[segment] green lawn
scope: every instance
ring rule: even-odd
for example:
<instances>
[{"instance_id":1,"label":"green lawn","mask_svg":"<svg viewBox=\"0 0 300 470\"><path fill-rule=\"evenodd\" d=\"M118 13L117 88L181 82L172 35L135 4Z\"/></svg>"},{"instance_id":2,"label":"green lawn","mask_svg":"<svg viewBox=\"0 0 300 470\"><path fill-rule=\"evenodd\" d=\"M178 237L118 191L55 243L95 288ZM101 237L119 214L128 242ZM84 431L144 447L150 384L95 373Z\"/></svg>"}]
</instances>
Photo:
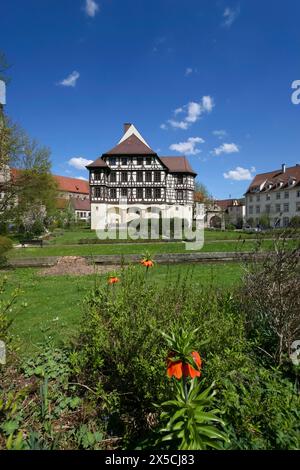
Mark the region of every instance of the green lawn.
<instances>
[{"instance_id":1,"label":"green lawn","mask_svg":"<svg viewBox=\"0 0 300 470\"><path fill-rule=\"evenodd\" d=\"M37 270L28 268L15 270L8 273L8 291L10 292L17 287L21 287L22 293L19 298L18 307L12 327L12 332L20 338L20 345L21 353L25 355L39 351L47 340L53 340L55 344L69 340L79 329L84 298L95 282L106 282L106 276L39 276ZM176 282L179 275L192 274L193 282L206 285L210 288L222 287L227 288L237 284L241 278L242 267L238 264L218 264L176 265L169 266L157 265L149 275L149 282ZM26 306L22 307L23 302Z\"/></svg>"},{"instance_id":2,"label":"green lawn","mask_svg":"<svg viewBox=\"0 0 300 470\"><path fill-rule=\"evenodd\" d=\"M16 248L8 252L8 258L28 258L46 256L77 256L112 255L141 254L148 250L153 255L164 253L183 253L187 251L184 242L176 243L162 243L158 244L152 243L147 243L146 245L136 244L117 244L89 245L60 245L40 247ZM239 241L235 242L223 241L218 242L208 241L200 251L205 252L223 252L246 251L252 251L256 245L256 241ZM263 241L263 247L267 249L272 247L272 242L268 241Z\"/></svg>"},{"instance_id":3,"label":"green lawn","mask_svg":"<svg viewBox=\"0 0 300 470\"><path fill-rule=\"evenodd\" d=\"M72 229L68 230L58 229L54 230L49 242L52 245L78 244L80 240L85 239L92 239L97 238L96 232L87 228L80 228L76 229ZM255 234L251 234L242 232L231 231L227 231L205 230L205 240L236 240L240 238L245 239L251 238L255 238ZM126 242L126 240L123 241Z\"/></svg>"}]
</instances>

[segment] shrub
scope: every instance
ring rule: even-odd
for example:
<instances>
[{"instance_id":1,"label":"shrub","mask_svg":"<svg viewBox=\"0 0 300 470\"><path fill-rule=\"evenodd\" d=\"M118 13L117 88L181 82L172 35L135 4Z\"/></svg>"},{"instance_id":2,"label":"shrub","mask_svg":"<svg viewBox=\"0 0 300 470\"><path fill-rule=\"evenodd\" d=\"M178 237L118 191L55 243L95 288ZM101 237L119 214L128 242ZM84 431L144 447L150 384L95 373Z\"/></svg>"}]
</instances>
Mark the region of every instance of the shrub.
<instances>
[{"instance_id":1,"label":"shrub","mask_svg":"<svg viewBox=\"0 0 300 470\"><path fill-rule=\"evenodd\" d=\"M293 228L300 228L300 216L295 216L291 218L290 222L290 226Z\"/></svg>"},{"instance_id":2,"label":"shrub","mask_svg":"<svg viewBox=\"0 0 300 470\"><path fill-rule=\"evenodd\" d=\"M236 228L236 226L235 225L231 223L227 223L226 226L226 230L235 230Z\"/></svg>"},{"instance_id":3,"label":"shrub","mask_svg":"<svg viewBox=\"0 0 300 470\"><path fill-rule=\"evenodd\" d=\"M12 249L13 248L13 244L11 240L11 239L8 238L3 236L0 236L0 268L1 266L6 264L6 260L5 253Z\"/></svg>"},{"instance_id":4,"label":"shrub","mask_svg":"<svg viewBox=\"0 0 300 470\"><path fill-rule=\"evenodd\" d=\"M241 307L247 314L248 328L258 338L262 348L266 349L268 354L279 364L283 363L284 356L290 355L292 342L298 339L300 324L300 299L299 295L300 287L300 246L299 241L294 249L289 249L287 236L290 237L292 233L288 232L284 236L279 235L274 242L273 251L266 254L263 262L256 259L255 254L252 259L245 267L244 284L241 293Z\"/></svg>"},{"instance_id":5,"label":"shrub","mask_svg":"<svg viewBox=\"0 0 300 470\"><path fill-rule=\"evenodd\" d=\"M0 256L4 255L4 253L12 249L13 245L12 240L6 237L2 236L0 236Z\"/></svg>"},{"instance_id":6,"label":"shrub","mask_svg":"<svg viewBox=\"0 0 300 470\"><path fill-rule=\"evenodd\" d=\"M38 236L44 233L45 229L45 225L43 221L40 219L36 219L38 220L35 220L32 226L32 227L31 231L34 236Z\"/></svg>"},{"instance_id":7,"label":"shrub","mask_svg":"<svg viewBox=\"0 0 300 470\"><path fill-rule=\"evenodd\" d=\"M284 379L281 372L277 371L275 375L262 364L260 351L257 347L257 341L247 338L247 319L241 310L238 297L225 291L218 291L214 285L205 288L193 280L192 272L162 286L151 280L151 272L146 276L141 266L122 271L118 276L120 280L118 284L109 285L99 282L85 300L85 311L81 334L74 357L74 367L78 381L96 390L98 398L98 410L108 427L108 432L120 437L123 448L131 448L158 429L160 420L157 410L153 404L170 400L174 395L174 388L167 379L165 370L168 350L159 331L177 331L181 328L192 330L199 327L195 340L195 350L200 350L203 361L203 377L210 383L215 382L217 397L216 407L220 409L230 435L230 448L295 448L297 435L297 397L290 382ZM266 402L269 388L271 398ZM280 397L284 398L284 407L280 402Z\"/></svg>"},{"instance_id":8,"label":"shrub","mask_svg":"<svg viewBox=\"0 0 300 470\"><path fill-rule=\"evenodd\" d=\"M226 428L228 432L232 448L245 450L300 449L300 396L296 392L293 383L283 377L279 370L265 368L256 363L250 362L246 358L243 366L229 370L226 365L218 381L217 406L221 407L224 413L222 417L227 424ZM216 363L221 359L216 357L211 359L209 366L211 376L219 375L220 365ZM224 354L222 364L227 363L228 355Z\"/></svg>"}]
</instances>

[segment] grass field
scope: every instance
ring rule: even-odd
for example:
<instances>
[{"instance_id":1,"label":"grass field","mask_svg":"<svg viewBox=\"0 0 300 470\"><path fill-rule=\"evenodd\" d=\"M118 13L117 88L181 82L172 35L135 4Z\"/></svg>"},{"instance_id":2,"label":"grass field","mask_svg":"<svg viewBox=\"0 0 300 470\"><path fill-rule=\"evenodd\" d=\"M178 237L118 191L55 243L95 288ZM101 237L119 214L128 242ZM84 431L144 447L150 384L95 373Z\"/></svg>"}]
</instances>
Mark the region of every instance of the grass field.
<instances>
[{"instance_id":1,"label":"grass field","mask_svg":"<svg viewBox=\"0 0 300 470\"><path fill-rule=\"evenodd\" d=\"M96 232L87 228L76 229L66 230L58 229L54 231L49 241L50 244L53 245L78 244L80 240L87 239L93 239L97 238ZM251 234L243 232L228 231L205 230L205 240L231 240L255 238L255 234ZM126 242L126 240L123 241Z\"/></svg>"},{"instance_id":2,"label":"grass field","mask_svg":"<svg viewBox=\"0 0 300 470\"><path fill-rule=\"evenodd\" d=\"M175 243L148 243L144 245L138 244L117 244L89 245L58 245L41 247L15 248L8 253L8 258L26 258L46 256L78 256L109 255L117 254L115 255L137 254L142 255L145 251L149 251L153 255L164 253L183 253L187 251L184 242L179 242ZM256 245L257 241L216 241L207 241L201 251L204 252L223 252L246 251L252 251ZM264 241L262 247L268 249L272 247L272 241Z\"/></svg>"},{"instance_id":3,"label":"grass field","mask_svg":"<svg viewBox=\"0 0 300 470\"><path fill-rule=\"evenodd\" d=\"M50 340L57 344L67 341L79 330L83 304L86 293L91 289L95 282L106 282L106 276L91 275L87 276L40 276L36 269L27 268L8 272L8 292L12 291L17 287L21 287L22 293L19 298L17 312L14 316L14 320L11 331L20 338L20 347L22 355L29 355L43 349L45 342ZM238 284L241 278L242 268L239 264L200 264L196 265L178 265L168 266L156 265L155 269L149 274L149 282L177 282L179 276L192 275L193 282L206 285L210 288L229 288ZM25 302L26 306L22 307Z\"/></svg>"}]
</instances>

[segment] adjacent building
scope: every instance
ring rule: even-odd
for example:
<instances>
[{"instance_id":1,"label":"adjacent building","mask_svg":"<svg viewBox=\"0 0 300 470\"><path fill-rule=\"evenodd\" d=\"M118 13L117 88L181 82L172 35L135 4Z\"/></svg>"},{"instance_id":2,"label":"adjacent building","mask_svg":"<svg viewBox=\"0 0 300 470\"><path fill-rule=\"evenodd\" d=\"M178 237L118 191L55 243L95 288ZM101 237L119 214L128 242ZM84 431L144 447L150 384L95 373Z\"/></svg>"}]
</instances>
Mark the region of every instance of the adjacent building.
<instances>
[{"instance_id":1,"label":"adjacent building","mask_svg":"<svg viewBox=\"0 0 300 470\"><path fill-rule=\"evenodd\" d=\"M89 193L89 182L86 180L56 175L52 175L57 185L56 209L61 210L65 210L68 208L73 211L76 220L83 220L89 222L91 215L91 211ZM13 168L6 170L6 180L11 178L16 182L22 170ZM1 178L4 178L3 173L0 172L0 185L1 183ZM17 200L15 200L15 204L17 204ZM0 197L1 199L1 192Z\"/></svg>"},{"instance_id":2,"label":"adjacent building","mask_svg":"<svg viewBox=\"0 0 300 470\"><path fill-rule=\"evenodd\" d=\"M58 197L66 199L72 199L74 198L84 200L89 200L89 181L80 179L62 176L54 175L53 176L57 184Z\"/></svg>"},{"instance_id":3,"label":"adjacent building","mask_svg":"<svg viewBox=\"0 0 300 470\"><path fill-rule=\"evenodd\" d=\"M149 206L156 206L163 217L168 218L178 217L186 219L192 224L193 215L194 191L195 187L194 182L196 175L185 156L176 157L172 156L159 156L148 144L138 131L133 124L124 124L124 134L116 146L109 150L87 167L90 174L91 229L107 226L126 223L131 219L131 209L137 209L142 217L147 217Z\"/></svg>"},{"instance_id":4,"label":"adjacent building","mask_svg":"<svg viewBox=\"0 0 300 470\"><path fill-rule=\"evenodd\" d=\"M245 221L246 212L245 199L234 199L216 200L214 201L217 206L219 206L224 213L225 219L225 224L232 224L238 228L242 228Z\"/></svg>"},{"instance_id":5,"label":"adjacent building","mask_svg":"<svg viewBox=\"0 0 300 470\"><path fill-rule=\"evenodd\" d=\"M280 169L269 172L256 175L249 187L245 195L246 201L246 217L247 221L259 225L262 215L268 216L272 227L287 227L294 216L300 216L300 165L296 165L292 167L287 167L284 163Z\"/></svg>"}]
</instances>

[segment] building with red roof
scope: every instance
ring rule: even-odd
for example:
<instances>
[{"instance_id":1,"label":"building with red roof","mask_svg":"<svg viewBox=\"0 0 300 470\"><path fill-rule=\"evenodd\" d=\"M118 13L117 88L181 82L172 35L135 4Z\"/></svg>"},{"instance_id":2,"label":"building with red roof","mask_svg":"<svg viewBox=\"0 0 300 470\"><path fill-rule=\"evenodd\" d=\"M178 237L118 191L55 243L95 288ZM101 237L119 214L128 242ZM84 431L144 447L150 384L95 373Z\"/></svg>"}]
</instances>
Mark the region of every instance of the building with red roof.
<instances>
[{"instance_id":1,"label":"building with red roof","mask_svg":"<svg viewBox=\"0 0 300 470\"><path fill-rule=\"evenodd\" d=\"M52 175L57 185L57 192L56 207L60 210L65 210L70 207L74 212L77 219L84 220L89 220L91 212L89 193L89 181L85 180L57 175ZM11 178L16 182L22 171L21 169L12 168L10 171Z\"/></svg>"},{"instance_id":2,"label":"building with red roof","mask_svg":"<svg viewBox=\"0 0 300 470\"><path fill-rule=\"evenodd\" d=\"M288 227L292 218L296 216L300 216L300 165L298 164L292 167L287 167L284 163L280 169L255 175L245 194L246 202L246 219L256 225L260 224L262 216L269 218L271 226L276 227Z\"/></svg>"}]
</instances>

